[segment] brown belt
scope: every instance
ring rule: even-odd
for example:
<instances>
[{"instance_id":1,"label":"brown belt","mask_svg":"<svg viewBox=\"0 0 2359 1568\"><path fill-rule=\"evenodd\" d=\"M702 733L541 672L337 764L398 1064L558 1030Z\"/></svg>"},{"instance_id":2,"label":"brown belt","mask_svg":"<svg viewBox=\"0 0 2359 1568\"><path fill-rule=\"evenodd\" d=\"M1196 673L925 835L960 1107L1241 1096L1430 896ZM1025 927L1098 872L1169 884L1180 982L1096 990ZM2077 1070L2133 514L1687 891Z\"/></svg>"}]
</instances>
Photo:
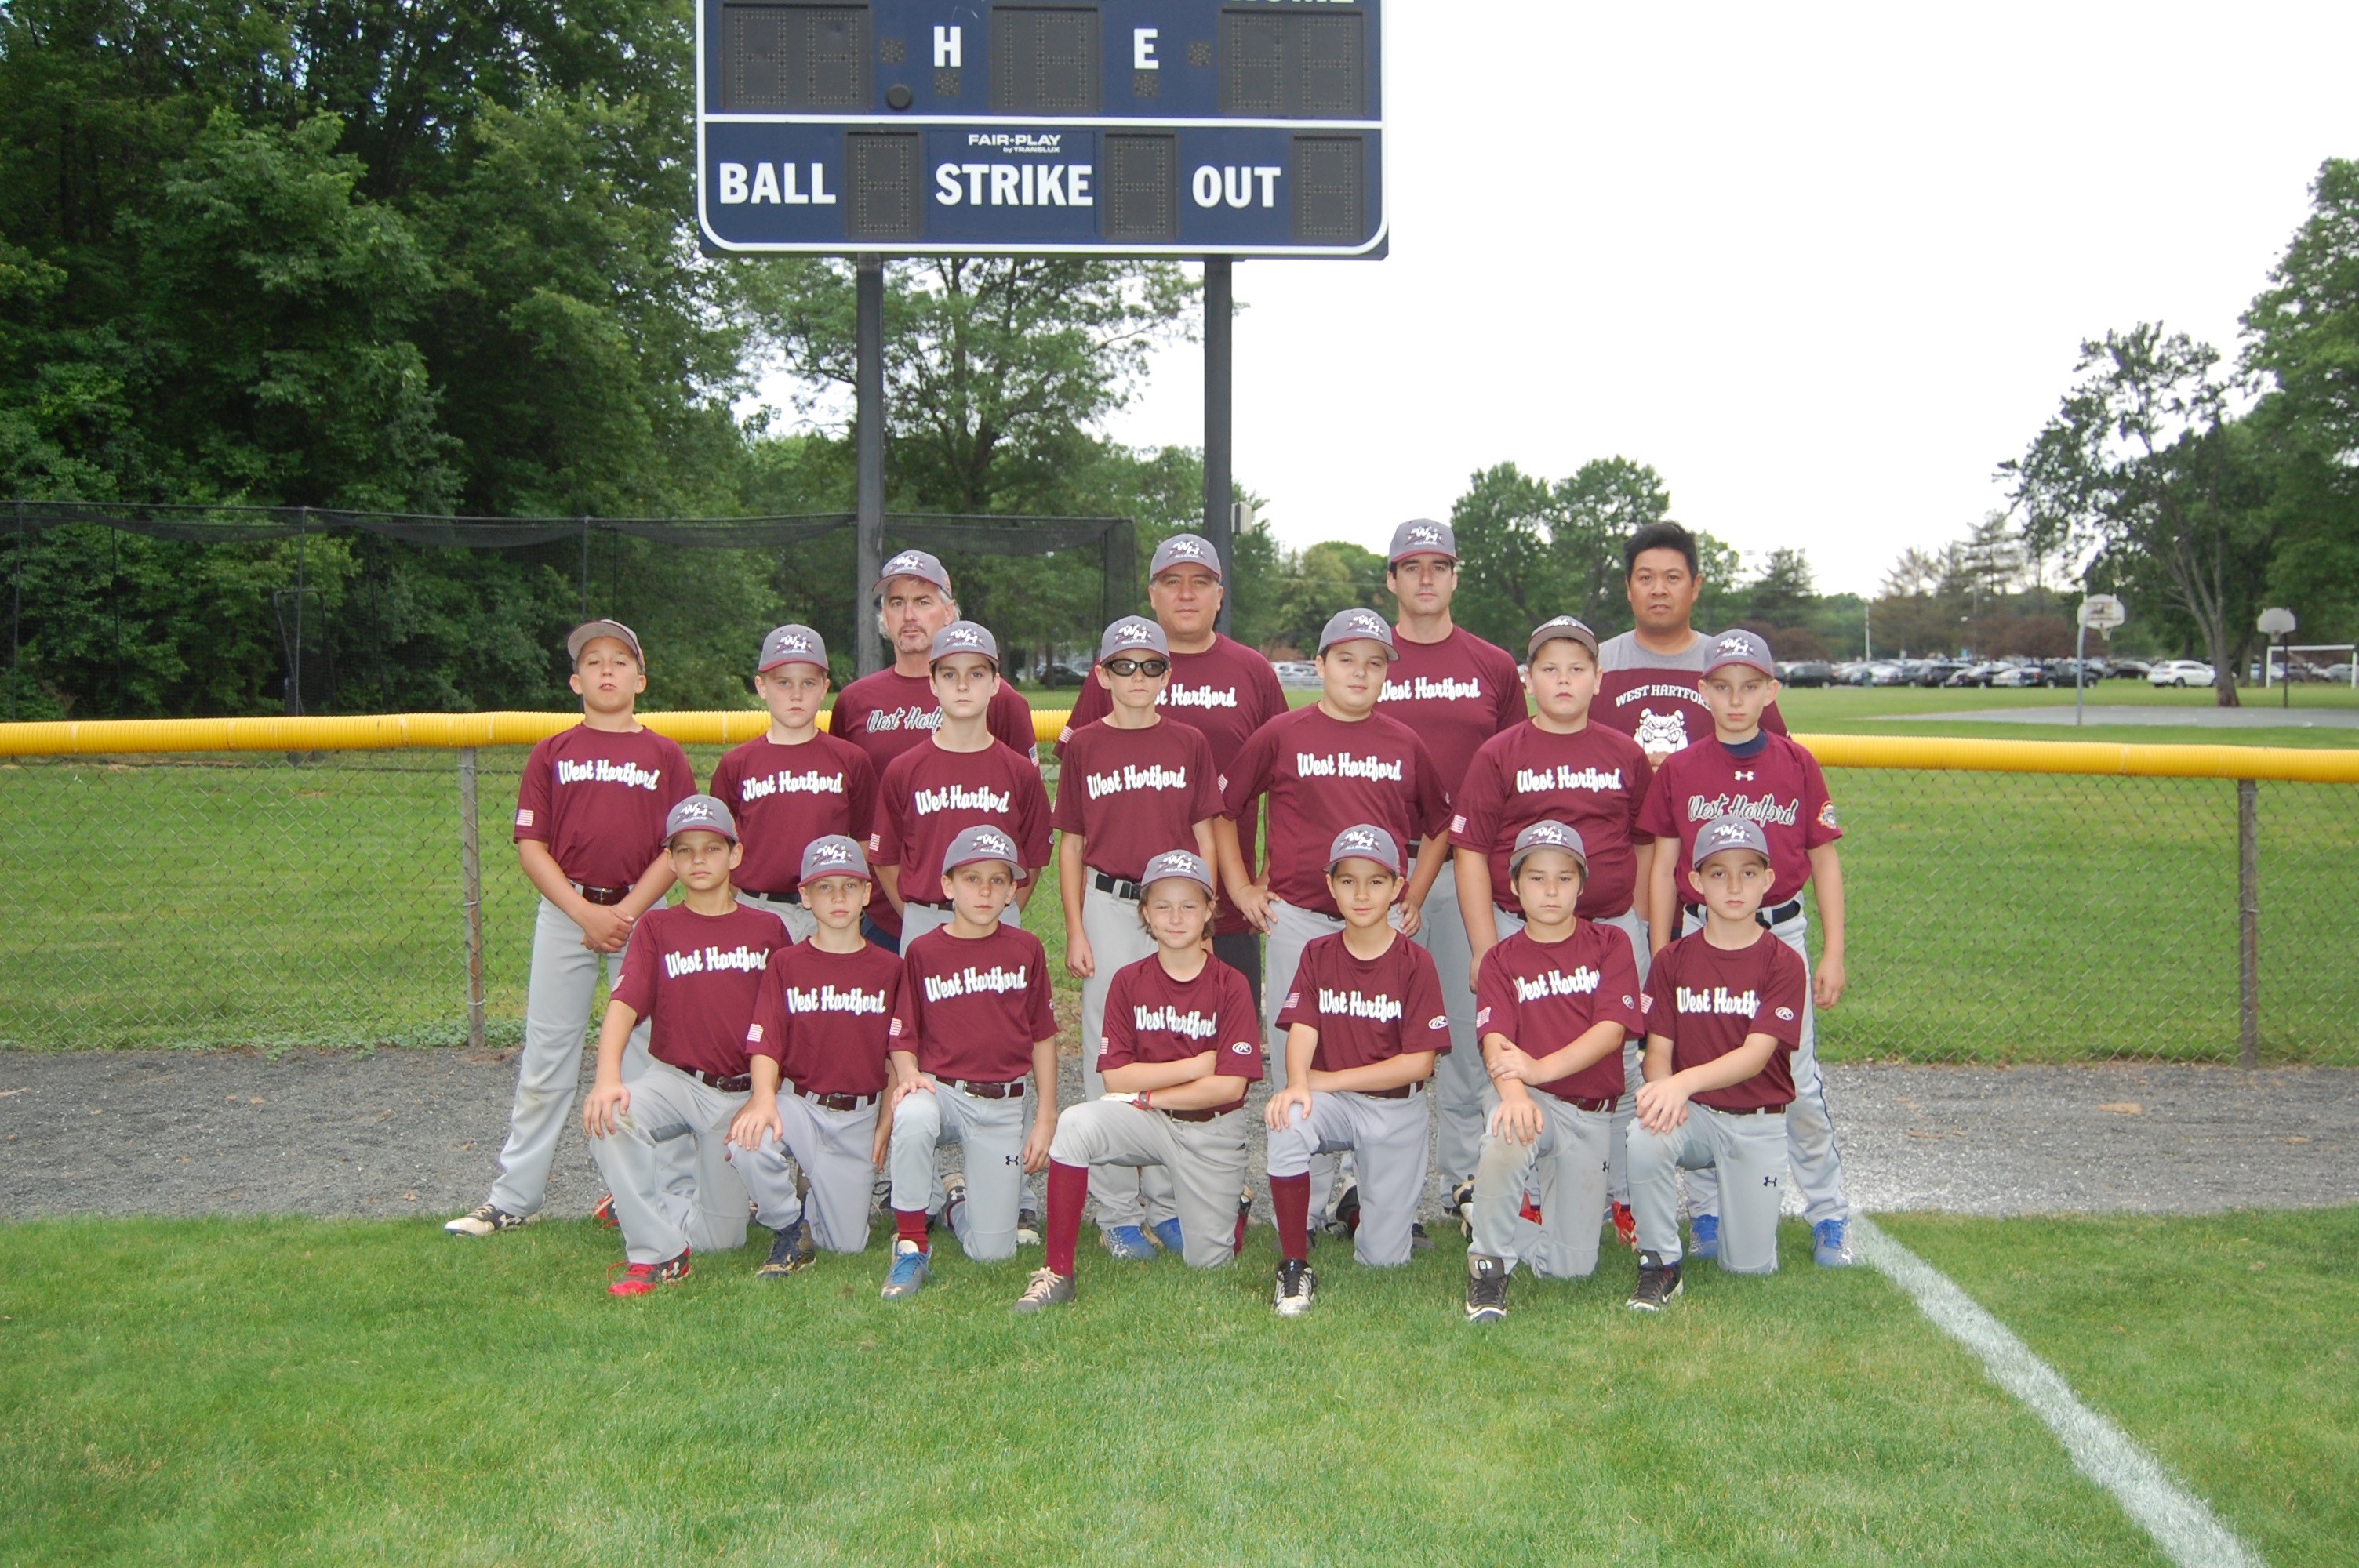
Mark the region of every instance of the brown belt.
<instances>
[{"instance_id":1,"label":"brown belt","mask_svg":"<svg viewBox=\"0 0 2359 1568\"><path fill-rule=\"evenodd\" d=\"M1167 1109L1158 1107L1149 1107L1174 1120L1193 1123L1209 1122L1222 1117L1233 1114L1243 1107L1239 1104L1219 1108L1195 1109Z\"/></svg>"},{"instance_id":2,"label":"brown belt","mask_svg":"<svg viewBox=\"0 0 2359 1568\"><path fill-rule=\"evenodd\" d=\"M1411 1084L1383 1090L1371 1090L1351 1091L1361 1095L1364 1098L1389 1099L1402 1099L1408 1098L1421 1088L1421 1084Z\"/></svg>"},{"instance_id":3,"label":"brown belt","mask_svg":"<svg viewBox=\"0 0 2359 1568\"><path fill-rule=\"evenodd\" d=\"M994 1100L1021 1098L1025 1091L1025 1084L1021 1079L1006 1083L990 1083L962 1080L942 1080L951 1087L974 1098Z\"/></svg>"},{"instance_id":4,"label":"brown belt","mask_svg":"<svg viewBox=\"0 0 2359 1568\"><path fill-rule=\"evenodd\" d=\"M1619 1097L1609 1097L1594 1099L1579 1099L1547 1089L1545 1086L1540 1086L1544 1092L1549 1093L1562 1103L1579 1110L1593 1114L1604 1114L1613 1111L1618 1104Z\"/></svg>"},{"instance_id":5,"label":"brown belt","mask_svg":"<svg viewBox=\"0 0 2359 1568\"><path fill-rule=\"evenodd\" d=\"M1706 1102L1697 1101L1696 1103L1721 1115L1735 1117L1764 1115L1783 1115L1788 1109L1790 1102L1771 1105L1734 1108L1710 1105Z\"/></svg>"},{"instance_id":6,"label":"brown belt","mask_svg":"<svg viewBox=\"0 0 2359 1568\"><path fill-rule=\"evenodd\" d=\"M877 1103L882 1097L877 1094L860 1096L842 1094L821 1094L810 1092L796 1087L789 1082L784 1086L796 1095L809 1102L832 1110L847 1112L864 1109Z\"/></svg>"},{"instance_id":7,"label":"brown belt","mask_svg":"<svg viewBox=\"0 0 2359 1568\"><path fill-rule=\"evenodd\" d=\"M743 1093L751 1091L752 1082L751 1075L740 1075L727 1077L700 1070L682 1069L691 1077L712 1088L725 1093Z\"/></svg>"},{"instance_id":8,"label":"brown belt","mask_svg":"<svg viewBox=\"0 0 2359 1568\"><path fill-rule=\"evenodd\" d=\"M616 889L596 887L574 883L575 891L589 903L601 906L616 906L626 898L631 890L627 888Z\"/></svg>"},{"instance_id":9,"label":"brown belt","mask_svg":"<svg viewBox=\"0 0 2359 1568\"><path fill-rule=\"evenodd\" d=\"M904 900L906 905L924 908L945 913L953 912L954 907L951 903L912 898Z\"/></svg>"}]
</instances>

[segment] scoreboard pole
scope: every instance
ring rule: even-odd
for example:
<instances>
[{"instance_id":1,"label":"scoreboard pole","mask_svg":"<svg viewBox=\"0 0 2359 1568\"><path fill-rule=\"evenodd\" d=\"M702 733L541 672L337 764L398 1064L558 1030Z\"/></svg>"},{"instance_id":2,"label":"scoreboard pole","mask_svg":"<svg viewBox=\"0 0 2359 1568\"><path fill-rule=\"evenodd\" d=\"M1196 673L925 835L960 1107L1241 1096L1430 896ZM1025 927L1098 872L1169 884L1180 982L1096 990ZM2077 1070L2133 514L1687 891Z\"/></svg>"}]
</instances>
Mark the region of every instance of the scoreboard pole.
<instances>
[{"instance_id":1,"label":"scoreboard pole","mask_svg":"<svg viewBox=\"0 0 2359 1568\"><path fill-rule=\"evenodd\" d=\"M855 406L856 451L855 591L853 630L856 673L864 676L885 668L884 652L874 615L869 611L869 593L882 568L885 507L883 326L884 276L882 257L872 253L857 256Z\"/></svg>"},{"instance_id":2,"label":"scoreboard pole","mask_svg":"<svg viewBox=\"0 0 2359 1568\"><path fill-rule=\"evenodd\" d=\"M1206 257L1204 283L1204 392L1203 501L1205 531L1220 559L1224 591L1216 626L1222 635L1231 633L1235 589L1232 503L1233 371L1233 259L1224 256Z\"/></svg>"}]
</instances>

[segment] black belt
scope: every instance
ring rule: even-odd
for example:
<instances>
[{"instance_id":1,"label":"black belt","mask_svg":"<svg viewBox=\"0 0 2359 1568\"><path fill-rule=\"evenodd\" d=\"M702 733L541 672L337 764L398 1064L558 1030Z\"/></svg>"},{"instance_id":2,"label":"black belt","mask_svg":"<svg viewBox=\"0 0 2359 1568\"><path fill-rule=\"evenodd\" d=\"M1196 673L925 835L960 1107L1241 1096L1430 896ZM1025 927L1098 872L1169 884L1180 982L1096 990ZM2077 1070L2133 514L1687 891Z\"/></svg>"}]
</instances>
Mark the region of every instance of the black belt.
<instances>
[{"instance_id":1,"label":"black belt","mask_svg":"<svg viewBox=\"0 0 2359 1568\"><path fill-rule=\"evenodd\" d=\"M804 1090L788 1082L783 1086L799 1098L822 1108L837 1111L857 1111L876 1104L882 1097L878 1094L861 1096L842 1094L820 1094Z\"/></svg>"},{"instance_id":2,"label":"black belt","mask_svg":"<svg viewBox=\"0 0 2359 1568\"><path fill-rule=\"evenodd\" d=\"M1099 871L1093 873L1093 886L1098 891L1110 893L1118 898L1136 903L1140 901L1143 895L1143 887L1137 882L1117 878L1109 873Z\"/></svg>"},{"instance_id":3,"label":"black belt","mask_svg":"<svg viewBox=\"0 0 2359 1568\"><path fill-rule=\"evenodd\" d=\"M1409 1098L1422 1088L1422 1083L1400 1086L1390 1089L1349 1091L1359 1094L1365 1098L1390 1099L1404 1099Z\"/></svg>"},{"instance_id":4,"label":"black belt","mask_svg":"<svg viewBox=\"0 0 2359 1568\"><path fill-rule=\"evenodd\" d=\"M741 888L738 892L746 896L770 903L789 903L798 902L798 889L789 889L783 892L766 892L758 890Z\"/></svg>"},{"instance_id":5,"label":"black belt","mask_svg":"<svg viewBox=\"0 0 2359 1568\"><path fill-rule=\"evenodd\" d=\"M1021 1098L1025 1091L1025 1085L1022 1079L1005 1083L994 1083L943 1079L944 1084L973 1098L994 1100Z\"/></svg>"},{"instance_id":6,"label":"black belt","mask_svg":"<svg viewBox=\"0 0 2359 1568\"><path fill-rule=\"evenodd\" d=\"M952 912L954 906L948 903L936 902L919 899L910 898L904 901L906 905L925 908L943 913Z\"/></svg>"},{"instance_id":7,"label":"black belt","mask_svg":"<svg viewBox=\"0 0 2359 1568\"><path fill-rule=\"evenodd\" d=\"M1580 1099L1556 1093L1543 1085L1538 1087L1564 1104L1576 1109L1593 1114L1604 1114L1613 1111L1617 1106L1619 1097L1609 1097L1594 1099Z\"/></svg>"},{"instance_id":8,"label":"black belt","mask_svg":"<svg viewBox=\"0 0 2359 1568\"><path fill-rule=\"evenodd\" d=\"M1733 1108L1709 1105L1698 1100L1696 1103L1721 1115L1735 1117L1764 1115L1782 1115L1788 1110L1790 1101L1775 1105Z\"/></svg>"},{"instance_id":9,"label":"black belt","mask_svg":"<svg viewBox=\"0 0 2359 1568\"><path fill-rule=\"evenodd\" d=\"M594 905L604 906L617 905L626 898L631 889L614 889L590 886L574 882L575 891L587 902Z\"/></svg>"},{"instance_id":10,"label":"black belt","mask_svg":"<svg viewBox=\"0 0 2359 1568\"><path fill-rule=\"evenodd\" d=\"M1195 1109L1169 1109L1149 1106L1149 1109L1156 1110L1174 1120L1194 1123L1208 1122L1234 1113L1242 1108L1243 1101L1235 1105L1219 1108Z\"/></svg>"},{"instance_id":11,"label":"black belt","mask_svg":"<svg viewBox=\"0 0 2359 1568\"><path fill-rule=\"evenodd\" d=\"M753 1085L750 1074L726 1077L700 1070L681 1069L690 1076L718 1091L727 1093L748 1093Z\"/></svg>"},{"instance_id":12,"label":"black belt","mask_svg":"<svg viewBox=\"0 0 2359 1568\"><path fill-rule=\"evenodd\" d=\"M1773 909L1756 910L1754 919L1766 929L1772 928L1799 915L1803 911L1802 900L1798 897ZM1706 914L1705 906L1699 904L1682 904L1682 913L1701 919Z\"/></svg>"}]
</instances>

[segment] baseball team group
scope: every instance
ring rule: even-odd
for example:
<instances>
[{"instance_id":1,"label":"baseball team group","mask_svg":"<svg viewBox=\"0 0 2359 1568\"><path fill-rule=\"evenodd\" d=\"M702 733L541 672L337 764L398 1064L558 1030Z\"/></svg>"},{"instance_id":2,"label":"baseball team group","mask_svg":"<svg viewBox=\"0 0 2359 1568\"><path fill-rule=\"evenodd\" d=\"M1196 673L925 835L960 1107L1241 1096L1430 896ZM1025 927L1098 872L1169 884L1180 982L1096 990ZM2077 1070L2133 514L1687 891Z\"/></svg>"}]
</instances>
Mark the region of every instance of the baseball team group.
<instances>
[{"instance_id":1,"label":"baseball team group","mask_svg":"<svg viewBox=\"0 0 2359 1568\"><path fill-rule=\"evenodd\" d=\"M767 1228L766 1278L866 1248L880 1202L892 1228L886 1300L925 1289L943 1235L978 1262L1044 1249L1015 1311L1073 1303L1084 1213L1112 1260L1220 1267L1242 1252L1251 1209L1250 1144L1261 1140L1279 1253L1273 1309L1295 1316L1315 1304L1314 1234L1347 1240L1357 1265L1399 1266L1430 1243L1418 1215L1433 1174L1467 1237L1466 1320L1498 1322L1517 1264L1546 1279L1593 1275L1607 1232L1637 1254L1632 1309L1658 1312L1680 1293L1683 1260L1770 1272L1789 1171L1822 1267L1851 1262L1843 1171L1814 1049L1814 1017L1845 989L1838 817L1816 759L1784 733L1770 647L1752 632L1699 633L1696 542L1675 523L1642 527L1624 548L1634 630L1604 640L1571 615L1539 623L1516 656L1453 623L1458 548L1449 524L1416 520L1395 531L1386 570L1397 620L1361 608L1334 615L1318 639L1318 699L1291 708L1269 660L1216 631L1225 586L1213 546L1180 534L1153 554L1147 613L1114 622L1061 737L1052 806L1027 702L1003 677L994 634L962 617L940 561L914 549L889 558L872 592L894 665L833 693L821 634L788 624L764 640L754 676L769 730L724 755L700 794L683 750L635 718L648 661L630 627L591 620L567 639L583 721L537 744L525 766L513 829L522 870L539 892L516 1091L490 1196L447 1229L488 1238L540 1215L603 970L611 983L581 1123L609 1190L596 1210L625 1244L608 1290L647 1295ZM1051 977L1025 914L1045 886L1063 908L1067 969L1081 981L1084 1100L1060 1108ZM1804 888L1813 888L1821 957L1810 966Z\"/></svg>"}]
</instances>

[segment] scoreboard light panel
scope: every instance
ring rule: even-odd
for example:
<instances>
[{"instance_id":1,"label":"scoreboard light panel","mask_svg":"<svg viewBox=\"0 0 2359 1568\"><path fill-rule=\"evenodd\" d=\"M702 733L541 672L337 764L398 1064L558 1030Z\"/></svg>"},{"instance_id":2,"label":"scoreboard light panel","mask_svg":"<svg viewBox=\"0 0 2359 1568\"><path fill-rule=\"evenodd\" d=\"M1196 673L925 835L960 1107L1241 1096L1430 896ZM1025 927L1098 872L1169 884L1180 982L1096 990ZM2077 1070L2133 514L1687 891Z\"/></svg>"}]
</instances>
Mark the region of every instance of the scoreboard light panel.
<instances>
[{"instance_id":1,"label":"scoreboard light panel","mask_svg":"<svg viewBox=\"0 0 2359 1568\"><path fill-rule=\"evenodd\" d=\"M1384 254L1382 0L698 0L699 212L708 247L730 253L1081 254L1135 255L1375 256Z\"/></svg>"}]
</instances>

